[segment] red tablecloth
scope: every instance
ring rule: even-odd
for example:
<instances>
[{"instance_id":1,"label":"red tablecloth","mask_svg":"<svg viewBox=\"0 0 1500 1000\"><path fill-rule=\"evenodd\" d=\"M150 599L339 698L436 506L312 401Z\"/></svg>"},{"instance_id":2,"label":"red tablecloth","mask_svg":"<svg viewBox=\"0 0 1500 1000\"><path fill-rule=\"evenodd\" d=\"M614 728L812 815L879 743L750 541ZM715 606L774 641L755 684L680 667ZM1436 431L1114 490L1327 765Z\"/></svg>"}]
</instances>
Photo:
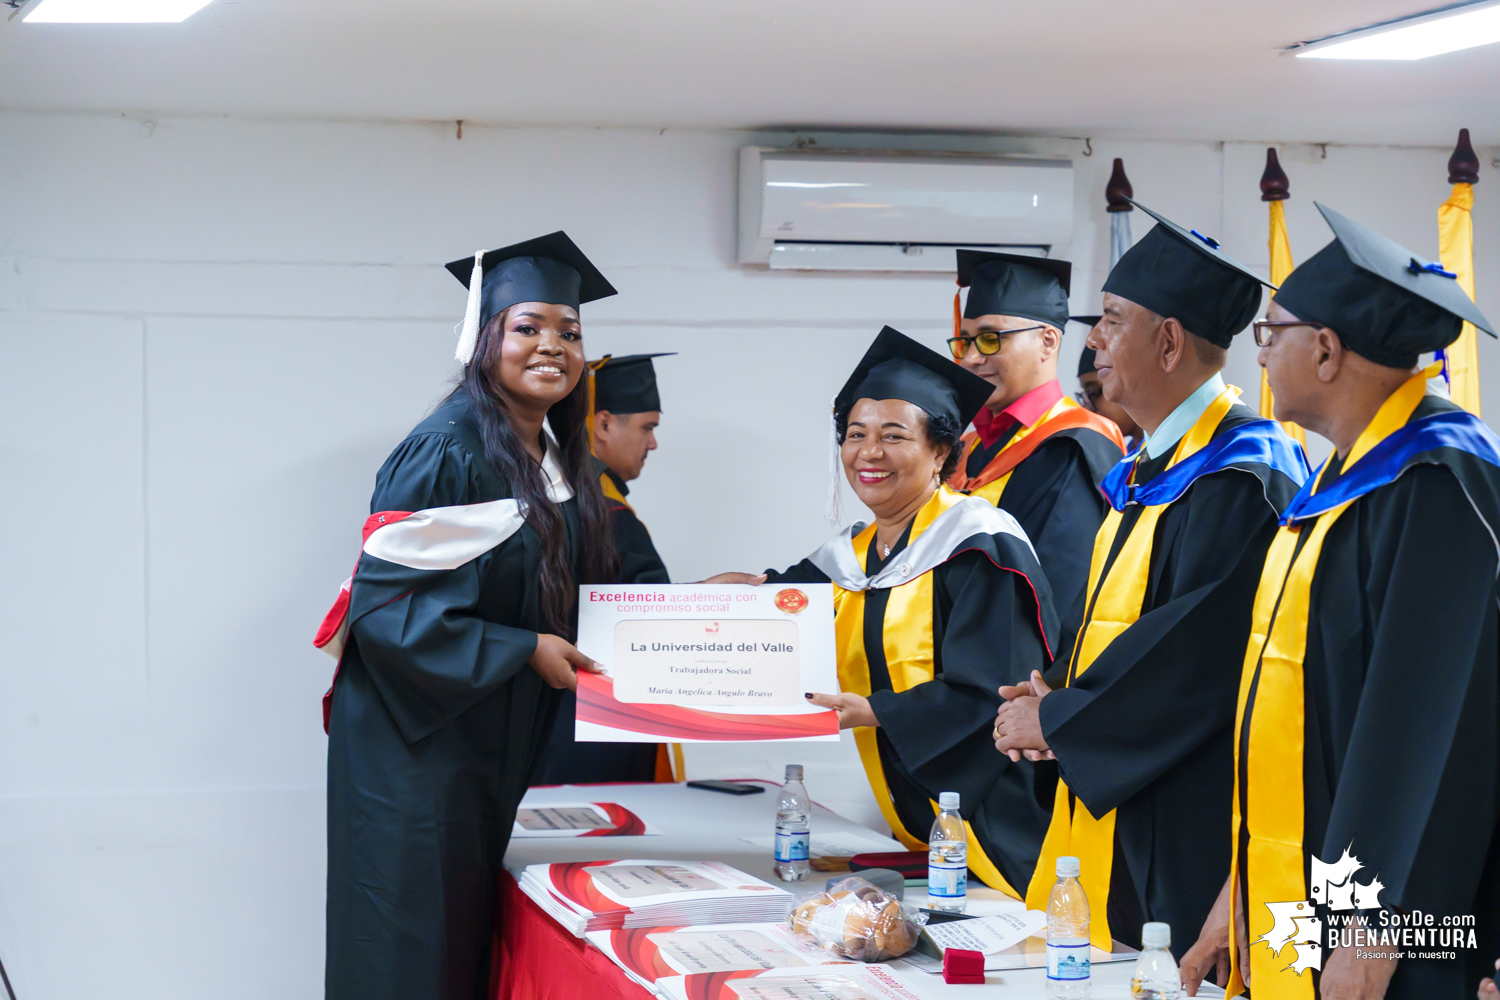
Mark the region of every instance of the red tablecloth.
<instances>
[{"instance_id":1,"label":"red tablecloth","mask_svg":"<svg viewBox=\"0 0 1500 1000\"><path fill-rule=\"evenodd\" d=\"M569 933L519 890L516 880L507 872L500 877L500 917L499 965L494 994L495 1000L654 1000L651 993L632 981L601 952Z\"/></svg>"}]
</instances>

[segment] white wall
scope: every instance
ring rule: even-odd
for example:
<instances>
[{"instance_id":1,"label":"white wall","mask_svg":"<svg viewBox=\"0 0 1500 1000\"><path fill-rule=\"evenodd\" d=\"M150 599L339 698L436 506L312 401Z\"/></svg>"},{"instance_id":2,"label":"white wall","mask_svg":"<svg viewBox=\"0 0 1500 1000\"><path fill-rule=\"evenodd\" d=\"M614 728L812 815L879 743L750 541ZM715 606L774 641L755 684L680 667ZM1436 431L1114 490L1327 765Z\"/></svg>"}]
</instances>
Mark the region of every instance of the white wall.
<instances>
[{"instance_id":1,"label":"white wall","mask_svg":"<svg viewBox=\"0 0 1500 1000\"><path fill-rule=\"evenodd\" d=\"M0 154L13 169L0 198L0 630L0 951L22 1000L316 997L321 992L324 744L317 705L332 666L309 639L352 561L375 470L387 452L445 391L462 291L437 263L486 247L565 227L622 291L583 310L590 353L679 350L658 365L666 407L661 446L632 495L677 578L790 563L823 541L827 402L875 331L887 322L937 346L946 332L952 277L768 274L733 265L735 148L748 142L787 142L787 136L599 130L511 130L431 125L138 118L0 113ZM1096 309L1109 237L1101 192L1114 155L1124 156L1138 196L1163 212L1217 236L1245 262L1265 266L1265 206L1257 200L1262 144L1096 142L1091 156L1064 140L884 137L877 144L1063 152L1078 166L1075 311ZM1316 196L1427 254L1435 253L1434 210L1446 192L1443 150L1316 147L1286 151L1292 248L1302 260L1328 239L1309 202ZM806 761L814 797L873 824L877 816L848 744L835 748L690 748L693 776L774 776L788 759ZM1500 315L1500 225L1487 184L1478 189L1480 305ZM1491 344L1481 349L1490 407L1500 407L1500 366ZM1231 379L1254 390L1253 346L1232 351ZM1081 337L1071 332L1063 368L1070 373Z\"/></svg>"}]
</instances>

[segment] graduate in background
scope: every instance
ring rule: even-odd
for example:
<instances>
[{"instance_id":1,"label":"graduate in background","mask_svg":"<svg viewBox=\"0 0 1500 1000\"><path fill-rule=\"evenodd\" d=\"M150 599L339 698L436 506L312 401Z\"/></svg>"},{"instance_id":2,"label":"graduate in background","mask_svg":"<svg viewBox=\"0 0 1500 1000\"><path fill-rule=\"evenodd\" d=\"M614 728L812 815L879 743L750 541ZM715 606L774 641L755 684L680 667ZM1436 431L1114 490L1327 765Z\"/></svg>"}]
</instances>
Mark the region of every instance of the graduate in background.
<instances>
[{"instance_id":1,"label":"graduate in background","mask_svg":"<svg viewBox=\"0 0 1500 1000\"><path fill-rule=\"evenodd\" d=\"M1231 340L1259 310L1261 280L1207 240L1151 213L1158 224L1120 259L1104 285L1104 318L1088 335L1106 397L1123 406L1148 435L1140 451L1114 468L1103 484L1112 508L1096 540L1088 587L1089 604L1077 644L1050 676L1005 691L995 730L997 748L1012 755L1055 756L1059 775L1051 824L1027 905L1044 909L1058 855L1078 855L1091 907L1093 943L1108 949L1111 936L1137 947L1143 921L1200 927L1228 872L1231 739L1239 666L1261 563L1283 509L1308 475L1304 454L1279 426L1240 403L1219 375ZM1189 942L1179 937L1173 947L1180 955Z\"/></svg>"},{"instance_id":2,"label":"graduate in background","mask_svg":"<svg viewBox=\"0 0 1500 1000\"><path fill-rule=\"evenodd\" d=\"M616 547L620 560L619 583L667 583L671 580L646 528L629 504L627 483L640 477L649 454L658 448L654 432L661 422L662 408L652 358L675 355L673 351L608 358L590 364L594 379L593 413L591 419L591 441L600 471L602 489L610 507Z\"/></svg>"},{"instance_id":3,"label":"graduate in background","mask_svg":"<svg viewBox=\"0 0 1500 1000\"><path fill-rule=\"evenodd\" d=\"M498 885L517 807L555 716L558 690L576 687L576 670L598 667L574 647L578 584L606 581L615 569L608 515L588 449L586 365L578 306L616 292L565 234L559 232L447 265L469 288L469 304L456 357L463 366L459 386L396 447L379 471L357 568L315 642L340 658L335 683L324 703L328 737L327 1000L481 1000L488 996Z\"/></svg>"},{"instance_id":4,"label":"graduate in background","mask_svg":"<svg viewBox=\"0 0 1500 1000\"><path fill-rule=\"evenodd\" d=\"M652 359L669 355L658 353L605 358L588 363L593 381L590 427L594 462L607 505L619 567L613 583L668 583L670 579L647 530L626 499L628 482L639 478L649 453L657 448L654 432L661 419L661 404ZM537 785L669 781L673 777L666 744L574 741L576 692L565 691L558 709L558 720L532 783Z\"/></svg>"},{"instance_id":5,"label":"graduate in background","mask_svg":"<svg viewBox=\"0 0 1500 1000\"><path fill-rule=\"evenodd\" d=\"M1327 929L1355 914L1335 900L1327 874L1348 853L1359 860L1333 878L1377 933L1384 917L1421 911L1444 927L1451 917L1477 916L1477 947L1336 947L1322 935L1321 996L1418 1000L1466 995L1500 945L1500 859L1495 850L1500 791L1498 570L1500 566L1500 439L1476 418L1426 387L1440 366L1417 369L1420 354L1447 347L1459 337L1463 320L1495 333L1449 272L1319 204L1337 238L1288 276L1256 332L1279 420L1296 422L1332 440L1336 451L1291 503L1264 563L1241 680L1234 765L1234 874L1181 969L1189 989L1230 958L1231 912L1239 941L1234 971L1259 999L1313 998L1315 974L1287 971L1298 956L1256 942L1277 922L1267 905L1308 900ZM1413 951L1458 951L1455 959L1367 957Z\"/></svg>"},{"instance_id":6,"label":"graduate in background","mask_svg":"<svg viewBox=\"0 0 1500 1000\"><path fill-rule=\"evenodd\" d=\"M1096 370L1096 353L1093 348L1085 346L1080 354L1077 371L1077 377L1080 388L1078 398L1081 405L1115 423L1119 428L1125 440L1125 449L1127 454L1133 453L1140 445L1144 435L1141 429L1123 408L1104 397L1103 389ZM1103 316L1069 317L1072 321L1086 325L1091 330Z\"/></svg>"},{"instance_id":7,"label":"graduate in background","mask_svg":"<svg viewBox=\"0 0 1500 1000\"><path fill-rule=\"evenodd\" d=\"M882 331L835 399L834 417L845 476L877 520L846 529L801 563L782 573L721 575L704 582L834 583L841 694L810 693L813 703L838 710L841 728L851 728L877 802L894 835L910 850L925 850L940 792L957 790L969 834L968 867L989 885L1019 898L1031 876L1048 818L1033 792L1033 764L997 758L988 738L1001 684L1015 684L1050 662L1057 629L1048 587L1030 544L1013 516L983 499L962 496L943 485L957 463L960 433L991 394L993 385L888 327Z\"/></svg>"},{"instance_id":8,"label":"graduate in background","mask_svg":"<svg viewBox=\"0 0 1500 1000\"><path fill-rule=\"evenodd\" d=\"M983 498L1012 514L1024 529L1049 580L1067 644L1081 617L1093 540L1108 508L1097 486L1125 451L1118 426L1077 404L1065 394L1056 376L1057 357L1068 316L1068 294L1071 266L1067 261L958 249L958 282L970 289L960 326L948 343L956 361L995 387L988 401L974 418L974 431L964 435L959 467L947 483L952 489Z\"/></svg>"}]
</instances>

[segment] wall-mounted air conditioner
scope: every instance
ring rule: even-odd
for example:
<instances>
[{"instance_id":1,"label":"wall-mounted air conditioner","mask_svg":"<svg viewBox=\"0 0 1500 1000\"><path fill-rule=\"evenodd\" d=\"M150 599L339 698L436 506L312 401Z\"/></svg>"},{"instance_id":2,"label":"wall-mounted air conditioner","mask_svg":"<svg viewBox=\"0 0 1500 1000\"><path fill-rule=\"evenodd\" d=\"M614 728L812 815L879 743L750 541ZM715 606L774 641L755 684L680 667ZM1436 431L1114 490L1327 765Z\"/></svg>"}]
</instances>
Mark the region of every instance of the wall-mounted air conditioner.
<instances>
[{"instance_id":1,"label":"wall-mounted air conditioner","mask_svg":"<svg viewBox=\"0 0 1500 1000\"><path fill-rule=\"evenodd\" d=\"M740 150L739 199L739 262L785 269L955 271L954 248L985 248L1046 256L1065 256L1073 234L1073 169L1069 160L951 154L873 154L744 147Z\"/></svg>"}]
</instances>

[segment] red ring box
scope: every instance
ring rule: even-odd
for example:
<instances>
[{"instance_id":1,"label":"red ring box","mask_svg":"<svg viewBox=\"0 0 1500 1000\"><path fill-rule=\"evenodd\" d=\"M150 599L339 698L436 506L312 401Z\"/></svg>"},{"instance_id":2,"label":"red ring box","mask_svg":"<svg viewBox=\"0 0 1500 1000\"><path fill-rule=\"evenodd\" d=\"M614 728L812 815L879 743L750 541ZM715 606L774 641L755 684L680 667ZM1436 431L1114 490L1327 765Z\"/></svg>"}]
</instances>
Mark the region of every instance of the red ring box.
<instances>
[{"instance_id":1,"label":"red ring box","mask_svg":"<svg viewBox=\"0 0 1500 1000\"><path fill-rule=\"evenodd\" d=\"M981 984L985 983L984 968L984 955L978 951L949 948L943 952L943 981L948 984Z\"/></svg>"}]
</instances>

